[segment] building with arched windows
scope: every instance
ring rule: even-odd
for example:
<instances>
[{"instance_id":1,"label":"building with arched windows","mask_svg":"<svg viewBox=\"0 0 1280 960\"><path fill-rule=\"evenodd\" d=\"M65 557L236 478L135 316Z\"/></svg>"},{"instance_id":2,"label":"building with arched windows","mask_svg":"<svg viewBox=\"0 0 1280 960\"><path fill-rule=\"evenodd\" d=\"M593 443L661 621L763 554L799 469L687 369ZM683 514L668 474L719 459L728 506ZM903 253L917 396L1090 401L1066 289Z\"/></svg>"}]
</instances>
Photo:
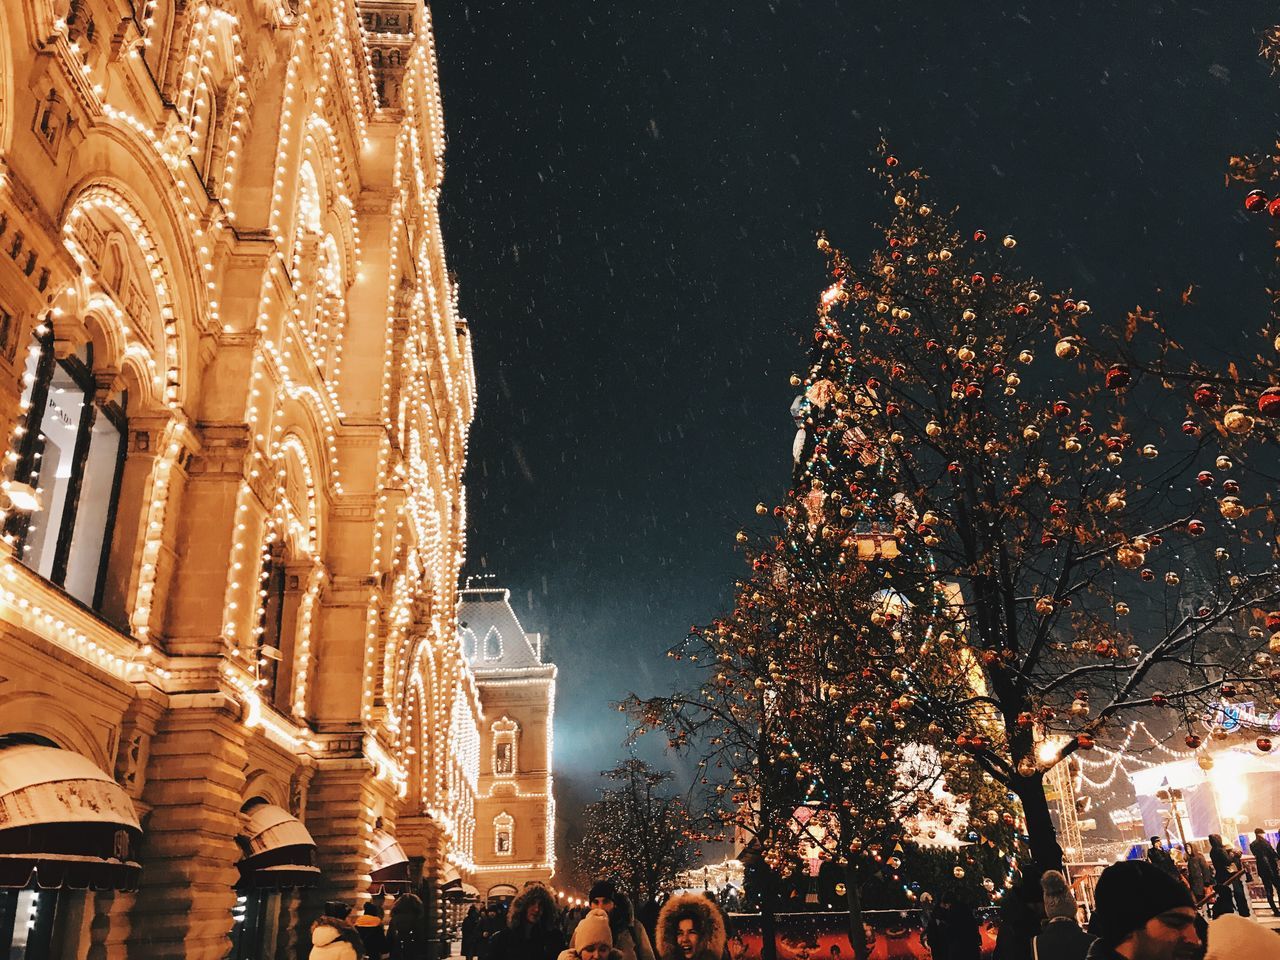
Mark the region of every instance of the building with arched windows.
<instances>
[{"instance_id":1,"label":"building with arched windows","mask_svg":"<svg viewBox=\"0 0 1280 960\"><path fill-rule=\"evenodd\" d=\"M298 937L329 898L359 906L374 893L419 888L435 910L439 884L455 875L474 880L483 711L478 687L459 647L456 609L466 512L461 476L475 393L469 334L447 267L437 210L445 140L429 10L413 0L17 0L0 4L0 582L0 954L9 957L296 958Z\"/></svg>"},{"instance_id":2,"label":"building with arched windows","mask_svg":"<svg viewBox=\"0 0 1280 960\"><path fill-rule=\"evenodd\" d=\"M461 590L458 620L462 649L474 675L482 711L480 726L480 768L475 808L474 876L481 896L498 897L508 895L530 880L549 881L555 870L553 768L553 745L556 666L544 661L543 636L525 632L510 604L510 592L504 588L469 588Z\"/></svg>"}]
</instances>

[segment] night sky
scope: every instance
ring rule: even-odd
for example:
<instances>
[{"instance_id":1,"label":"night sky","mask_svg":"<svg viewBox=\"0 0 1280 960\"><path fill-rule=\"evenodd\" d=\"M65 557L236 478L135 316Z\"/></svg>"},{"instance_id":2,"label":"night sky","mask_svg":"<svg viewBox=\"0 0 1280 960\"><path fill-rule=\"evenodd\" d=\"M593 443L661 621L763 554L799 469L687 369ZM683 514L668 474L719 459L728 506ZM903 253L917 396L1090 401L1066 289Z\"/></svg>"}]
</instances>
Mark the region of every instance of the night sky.
<instances>
[{"instance_id":1,"label":"night sky","mask_svg":"<svg viewBox=\"0 0 1280 960\"><path fill-rule=\"evenodd\" d=\"M1280 17L1268 3L881 3L781 0L653 2L434 3L433 7L448 137L442 216L449 258L474 335L479 401L470 445L468 574L496 574L528 629L543 629L560 672L556 756L562 814L598 785L594 774L623 755L624 719L608 706L629 691L663 693L681 672L662 652L725 608L742 565L732 540L758 500L777 501L790 478L789 374L801 364L824 267L812 240L821 228L852 255L869 252L884 207L868 165L882 132L906 163L926 168L938 206L960 205L960 226L1017 235L1022 263L1052 288L1075 288L1105 318L1196 283L1194 316L1172 321L1206 352L1241 343L1266 313L1267 232L1239 212L1242 190L1223 187L1228 154L1268 146L1276 134L1280 87L1256 55L1258 32Z\"/></svg>"}]
</instances>

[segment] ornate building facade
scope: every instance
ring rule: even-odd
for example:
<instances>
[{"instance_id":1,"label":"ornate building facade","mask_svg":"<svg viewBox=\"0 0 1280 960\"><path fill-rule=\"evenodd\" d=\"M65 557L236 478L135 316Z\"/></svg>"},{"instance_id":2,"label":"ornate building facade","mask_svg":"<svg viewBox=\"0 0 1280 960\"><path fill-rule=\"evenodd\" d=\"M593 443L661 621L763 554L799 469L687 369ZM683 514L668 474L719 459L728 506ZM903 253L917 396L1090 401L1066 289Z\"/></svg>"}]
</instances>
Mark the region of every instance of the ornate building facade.
<instances>
[{"instance_id":1,"label":"ornate building facade","mask_svg":"<svg viewBox=\"0 0 1280 960\"><path fill-rule=\"evenodd\" d=\"M543 637L525 632L510 604L510 592L501 588L462 589L458 620L463 652L473 671L483 713L480 725L480 771L475 811L474 876L482 898L511 896L530 880L549 883L555 871L553 754L556 665L544 661Z\"/></svg>"},{"instance_id":2,"label":"ornate building facade","mask_svg":"<svg viewBox=\"0 0 1280 960\"><path fill-rule=\"evenodd\" d=\"M437 214L445 142L429 12L416 0L8 0L0 6L0 439L6 448L0 483L0 953L12 957L295 958L297 937L328 898L358 905L372 891L421 885L428 894L449 867L472 876L481 744L479 691L458 646L456 583L466 541L462 472L475 392L468 327L458 316Z\"/></svg>"}]
</instances>

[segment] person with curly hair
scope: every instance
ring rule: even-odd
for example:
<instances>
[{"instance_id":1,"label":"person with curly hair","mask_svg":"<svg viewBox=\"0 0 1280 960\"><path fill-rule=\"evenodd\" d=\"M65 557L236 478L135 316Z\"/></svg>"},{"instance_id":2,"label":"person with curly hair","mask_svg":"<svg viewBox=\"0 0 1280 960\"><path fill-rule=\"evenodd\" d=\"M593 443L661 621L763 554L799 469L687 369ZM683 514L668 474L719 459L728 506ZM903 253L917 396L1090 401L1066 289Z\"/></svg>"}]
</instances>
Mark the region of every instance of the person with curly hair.
<instances>
[{"instance_id":1,"label":"person with curly hair","mask_svg":"<svg viewBox=\"0 0 1280 960\"><path fill-rule=\"evenodd\" d=\"M725 923L718 907L707 898L696 894L676 894L664 904L659 914L656 933L658 960L722 960L727 940Z\"/></svg>"},{"instance_id":2,"label":"person with curly hair","mask_svg":"<svg viewBox=\"0 0 1280 960\"><path fill-rule=\"evenodd\" d=\"M566 946L563 934L557 922L557 908L549 889L541 883L530 882L512 902L504 929L495 934L490 943L489 960L555 960Z\"/></svg>"}]
</instances>

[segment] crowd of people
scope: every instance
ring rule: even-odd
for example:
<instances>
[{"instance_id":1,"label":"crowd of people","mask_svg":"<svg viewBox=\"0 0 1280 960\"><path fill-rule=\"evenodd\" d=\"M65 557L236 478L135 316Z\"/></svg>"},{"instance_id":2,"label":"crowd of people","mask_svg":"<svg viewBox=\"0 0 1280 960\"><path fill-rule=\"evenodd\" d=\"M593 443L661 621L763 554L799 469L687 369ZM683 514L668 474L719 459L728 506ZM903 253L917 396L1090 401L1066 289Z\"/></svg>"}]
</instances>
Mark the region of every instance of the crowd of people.
<instances>
[{"instance_id":1,"label":"crowd of people","mask_svg":"<svg viewBox=\"0 0 1280 960\"><path fill-rule=\"evenodd\" d=\"M668 899L657 913L654 939L636 915L630 900L611 880L599 881L589 890L588 906L559 910L549 890L540 884L529 883L503 913L499 907L471 908L462 924L462 955L470 960L722 960L726 947L726 928L719 906L705 896L681 893Z\"/></svg>"},{"instance_id":2,"label":"crowd of people","mask_svg":"<svg viewBox=\"0 0 1280 960\"><path fill-rule=\"evenodd\" d=\"M1252 878L1238 849L1225 843L1219 834L1211 834L1208 838L1208 860L1195 843L1187 842L1184 850L1167 849L1161 837L1152 837L1146 858L1150 863L1170 876L1187 884L1198 907L1207 906L1214 918L1231 912L1246 917L1251 915L1246 885ZM1273 914L1280 916L1276 898L1280 881L1280 855L1267 839L1263 829L1257 828L1249 847L1257 873Z\"/></svg>"},{"instance_id":3,"label":"crowd of people","mask_svg":"<svg viewBox=\"0 0 1280 960\"><path fill-rule=\"evenodd\" d=\"M312 924L310 960L426 960L430 948L424 903L415 893L405 893L395 899L390 909L390 920L384 924L385 899L379 895L366 903L362 914L354 920L350 920L351 906L339 901L326 902L323 915Z\"/></svg>"},{"instance_id":4,"label":"crowd of people","mask_svg":"<svg viewBox=\"0 0 1280 960\"><path fill-rule=\"evenodd\" d=\"M1128 860L1106 867L1096 882L1093 913L1082 926L1082 912L1064 875L1054 870L1024 877L1001 905L994 960L1269 960L1280 957L1280 935L1249 919L1240 853L1211 836L1208 860L1191 845L1177 857L1155 837L1145 859ZM637 916L627 895L607 879L592 886L586 907L562 908L546 885L530 883L505 907L472 905L461 925L461 953L468 960L720 960L743 953L731 949L724 916L712 896L687 893L671 896L646 924ZM396 899L384 924L385 902L375 897L353 921L347 905L332 901L312 927L310 960L426 960L430 949L423 902L408 892ZM944 892L936 899L922 897L923 941L933 960L980 960L983 942L974 909L956 892ZM1249 847L1272 909L1280 915L1275 898L1280 859L1260 829Z\"/></svg>"},{"instance_id":5,"label":"crowd of people","mask_svg":"<svg viewBox=\"0 0 1280 960\"><path fill-rule=\"evenodd\" d=\"M1038 877L1025 876L1002 904L994 960L1269 960L1280 957L1280 935L1235 911L1235 891L1221 895L1232 907L1210 910L1212 920L1205 917L1203 908L1212 901L1213 892L1201 896L1184 877L1168 852L1154 843L1147 859L1126 860L1109 866L1099 875L1094 892L1094 909L1086 924L1081 925L1081 910L1063 874L1048 870ZM928 903L924 939L934 960L979 960L982 944L973 911L954 895L942 895L936 904ZM1229 865L1225 873L1213 874L1212 880L1226 879L1228 888L1240 872Z\"/></svg>"}]
</instances>

